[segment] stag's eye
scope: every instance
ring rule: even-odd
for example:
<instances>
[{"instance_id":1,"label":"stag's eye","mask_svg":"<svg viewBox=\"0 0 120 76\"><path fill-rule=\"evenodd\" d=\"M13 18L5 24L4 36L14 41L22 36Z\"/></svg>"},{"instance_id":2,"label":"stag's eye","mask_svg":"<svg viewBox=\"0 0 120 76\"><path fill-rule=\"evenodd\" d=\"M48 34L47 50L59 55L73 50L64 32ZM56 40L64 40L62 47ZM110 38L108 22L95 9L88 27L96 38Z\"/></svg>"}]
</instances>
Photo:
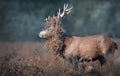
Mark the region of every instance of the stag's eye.
<instances>
[{"instance_id":1,"label":"stag's eye","mask_svg":"<svg viewBox=\"0 0 120 76\"><path fill-rule=\"evenodd\" d=\"M48 31L52 31L52 29L48 29Z\"/></svg>"},{"instance_id":2,"label":"stag's eye","mask_svg":"<svg viewBox=\"0 0 120 76\"><path fill-rule=\"evenodd\" d=\"M53 27L49 27L51 28L48 28L48 31L52 32L53 31Z\"/></svg>"}]
</instances>

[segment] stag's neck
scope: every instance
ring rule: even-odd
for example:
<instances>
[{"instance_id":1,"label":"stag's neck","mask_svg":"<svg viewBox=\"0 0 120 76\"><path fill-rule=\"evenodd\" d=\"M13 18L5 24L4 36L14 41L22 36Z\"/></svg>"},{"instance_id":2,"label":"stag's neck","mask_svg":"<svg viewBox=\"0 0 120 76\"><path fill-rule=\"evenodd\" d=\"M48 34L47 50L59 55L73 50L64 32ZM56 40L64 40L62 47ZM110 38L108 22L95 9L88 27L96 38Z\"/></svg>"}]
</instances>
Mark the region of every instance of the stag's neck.
<instances>
[{"instance_id":1,"label":"stag's neck","mask_svg":"<svg viewBox=\"0 0 120 76\"><path fill-rule=\"evenodd\" d=\"M51 51L52 50L53 53L57 55L60 54L58 55L62 55L64 47L65 44L64 44L66 37L65 35L57 35L54 37L52 37L48 39L48 47Z\"/></svg>"}]
</instances>

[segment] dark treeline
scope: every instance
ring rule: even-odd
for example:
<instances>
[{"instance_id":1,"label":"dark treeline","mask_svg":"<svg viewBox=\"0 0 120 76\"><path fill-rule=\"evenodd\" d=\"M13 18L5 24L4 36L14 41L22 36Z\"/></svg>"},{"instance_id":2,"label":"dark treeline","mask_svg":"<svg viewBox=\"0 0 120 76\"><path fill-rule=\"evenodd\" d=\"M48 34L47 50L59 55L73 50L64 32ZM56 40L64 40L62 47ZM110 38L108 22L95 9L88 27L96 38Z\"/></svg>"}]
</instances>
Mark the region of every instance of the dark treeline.
<instances>
[{"instance_id":1,"label":"dark treeline","mask_svg":"<svg viewBox=\"0 0 120 76\"><path fill-rule=\"evenodd\" d=\"M52 16L55 15L59 8L63 8L64 3L69 3L71 7L72 6L74 7L71 13L64 19L62 24L63 26L71 35L84 36L92 35L97 34L104 34L110 37L116 38L120 38L120 30L119 32L120 26L120 1L118 0L59 0L61 1L55 0L0 0L0 41L38 41L39 39L38 34L42 29L43 28L45 23L44 19L48 16Z\"/></svg>"}]
</instances>

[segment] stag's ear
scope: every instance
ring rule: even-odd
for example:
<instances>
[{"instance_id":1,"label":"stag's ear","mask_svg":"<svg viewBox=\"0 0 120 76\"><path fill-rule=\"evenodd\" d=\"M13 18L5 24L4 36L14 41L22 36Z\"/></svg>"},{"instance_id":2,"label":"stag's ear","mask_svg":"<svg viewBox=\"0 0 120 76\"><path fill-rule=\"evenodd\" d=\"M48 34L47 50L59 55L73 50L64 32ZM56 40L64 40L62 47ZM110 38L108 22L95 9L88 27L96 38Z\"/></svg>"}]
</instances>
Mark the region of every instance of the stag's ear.
<instances>
[{"instance_id":1,"label":"stag's ear","mask_svg":"<svg viewBox=\"0 0 120 76\"><path fill-rule=\"evenodd\" d=\"M49 15L46 19L45 17L45 21L48 22L52 19L51 18Z\"/></svg>"}]
</instances>

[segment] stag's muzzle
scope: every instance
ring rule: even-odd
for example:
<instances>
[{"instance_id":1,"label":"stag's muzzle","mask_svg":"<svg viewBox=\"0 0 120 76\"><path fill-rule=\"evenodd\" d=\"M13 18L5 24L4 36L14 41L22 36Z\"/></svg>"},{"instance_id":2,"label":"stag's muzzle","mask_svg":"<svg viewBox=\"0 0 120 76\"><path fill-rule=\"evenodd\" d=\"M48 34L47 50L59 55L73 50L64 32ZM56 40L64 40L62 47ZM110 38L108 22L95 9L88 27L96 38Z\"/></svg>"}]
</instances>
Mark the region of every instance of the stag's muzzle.
<instances>
[{"instance_id":1,"label":"stag's muzzle","mask_svg":"<svg viewBox=\"0 0 120 76\"><path fill-rule=\"evenodd\" d=\"M39 37L44 38L45 34L46 36L46 31L42 31L39 33Z\"/></svg>"}]
</instances>

